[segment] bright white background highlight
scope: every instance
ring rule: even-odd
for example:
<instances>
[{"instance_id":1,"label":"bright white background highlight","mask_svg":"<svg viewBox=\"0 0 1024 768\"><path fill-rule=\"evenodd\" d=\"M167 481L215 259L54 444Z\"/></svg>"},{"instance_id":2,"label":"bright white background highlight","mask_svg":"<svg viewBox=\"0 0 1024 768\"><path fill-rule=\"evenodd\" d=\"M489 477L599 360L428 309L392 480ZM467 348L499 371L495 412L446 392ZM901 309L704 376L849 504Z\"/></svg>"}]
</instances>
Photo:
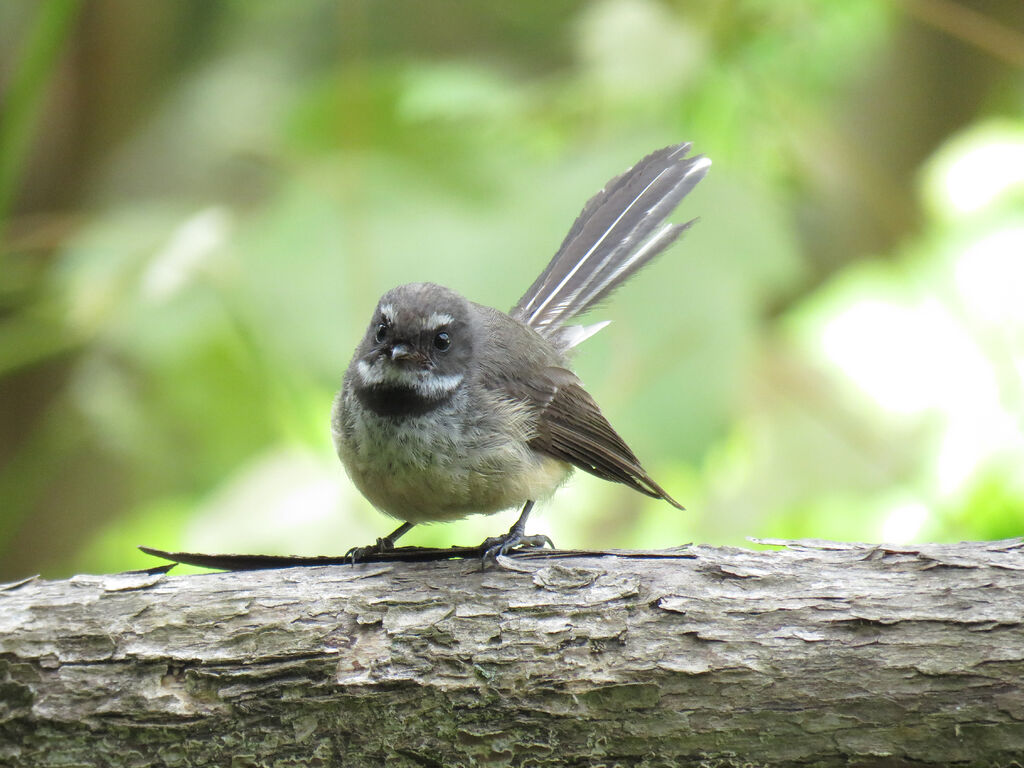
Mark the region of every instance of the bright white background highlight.
<instances>
[{"instance_id":1,"label":"bright white background highlight","mask_svg":"<svg viewBox=\"0 0 1024 768\"><path fill-rule=\"evenodd\" d=\"M910 502L895 507L888 514L882 526L881 537L883 542L899 544L913 541L928 519L930 513L927 507L919 502Z\"/></svg>"}]
</instances>

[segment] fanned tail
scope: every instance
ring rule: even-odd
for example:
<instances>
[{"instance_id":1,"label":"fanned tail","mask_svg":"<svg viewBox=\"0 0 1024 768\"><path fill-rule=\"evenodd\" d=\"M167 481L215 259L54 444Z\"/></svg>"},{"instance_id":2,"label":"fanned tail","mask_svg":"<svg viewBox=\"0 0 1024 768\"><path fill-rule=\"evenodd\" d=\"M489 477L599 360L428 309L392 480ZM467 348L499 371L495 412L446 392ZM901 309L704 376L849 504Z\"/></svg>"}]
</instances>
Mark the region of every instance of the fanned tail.
<instances>
[{"instance_id":1,"label":"fanned tail","mask_svg":"<svg viewBox=\"0 0 1024 768\"><path fill-rule=\"evenodd\" d=\"M681 201L705 175L712 162L703 156L685 157L692 145L684 143L657 150L611 181L585 205L553 259L510 313L546 337L557 337L564 347L573 346L591 333L574 333L563 327L566 322L593 307L675 241L693 222L674 224L664 222Z\"/></svg>"}]
</instances>

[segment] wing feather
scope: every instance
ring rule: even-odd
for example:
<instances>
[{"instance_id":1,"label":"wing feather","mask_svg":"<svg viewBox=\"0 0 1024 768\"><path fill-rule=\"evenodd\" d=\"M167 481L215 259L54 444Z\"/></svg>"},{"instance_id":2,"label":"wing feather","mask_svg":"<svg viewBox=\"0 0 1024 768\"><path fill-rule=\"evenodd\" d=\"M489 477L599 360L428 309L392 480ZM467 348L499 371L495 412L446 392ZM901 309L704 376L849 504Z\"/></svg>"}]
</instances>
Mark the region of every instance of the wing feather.
<instances>
[{"instance_id":1,"label":"wing feather","mask_svg":"<svg viewBox=\"0 0 1024 768\"><path fill-rule=\"evenodd\" d=\"M645 470L636 456L603 415L596 403L581 385L577 377L566 369L551 367L530 384L528 397L538 408L533 437L529 441L530 447L536 451L566 462L600 478L621 483L648 496L663 499L678 508L683 509ZM522 396L528 389L514 387Z\"/></svg>"}]
</instances>

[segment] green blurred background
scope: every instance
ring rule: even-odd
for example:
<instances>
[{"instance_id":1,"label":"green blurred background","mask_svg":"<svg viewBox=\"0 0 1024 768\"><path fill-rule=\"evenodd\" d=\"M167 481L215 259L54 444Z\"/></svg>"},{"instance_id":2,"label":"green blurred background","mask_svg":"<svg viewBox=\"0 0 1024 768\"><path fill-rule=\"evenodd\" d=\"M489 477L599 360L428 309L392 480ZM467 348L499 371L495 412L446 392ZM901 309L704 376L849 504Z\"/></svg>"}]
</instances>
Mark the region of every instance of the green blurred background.
<instances>
[{"instance_id":1,"label":"green blurred background","mask_svg":"<svg viewBox=\"0 0 1024 768\"><path fill-rule=\"evenodd\" d=\"M379 294L398 282L439 281L481 302L508 309L544 265L583 204L607 179L661 145L689 139L715 166L674 218L701 217L685 238L594 316L614 323L579 350L576 367L606 413L658 480L689 508L682 512L580 474L531 520L562 547L663 547L691 541L747 545L746 537L806 537L895 542L997 538L1024 534L1024 5L1020 0L716 0L342 2L51 0L0 3L0 577L129 569L154 564L133 546L211 551L339 554L395 527L356 494L333 453L328 426L332 396ZM508 528L511 513L416 529L403 544L472 544Z\"/></svg>"}]
</instances>

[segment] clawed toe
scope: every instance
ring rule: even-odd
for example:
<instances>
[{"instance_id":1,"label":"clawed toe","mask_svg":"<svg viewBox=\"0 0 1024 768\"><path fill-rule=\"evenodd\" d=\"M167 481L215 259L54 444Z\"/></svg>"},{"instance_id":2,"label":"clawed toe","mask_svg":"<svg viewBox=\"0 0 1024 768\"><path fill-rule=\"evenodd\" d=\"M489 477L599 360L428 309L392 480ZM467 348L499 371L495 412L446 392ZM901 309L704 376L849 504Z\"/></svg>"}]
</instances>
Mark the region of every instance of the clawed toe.
<instances>
[{"instance_id":1,"label":"clawed toe","mask_svg":"<svg viewBox=\"0 0 1024 768\"><path fill-rule=\"evenodd\" d=\"M348 550L345 556L345 560L353 565L360 560L364 559L371 555L380 555L394 550L396 541L413 527L413 523L405 522L388 536L377 539L374 545L359 547L354 547Z\"/></svg>"},{"instance_id":2,"label":"clawed toe","mask_svg":"<svg viewBox=\"0 0 1024 768\"><path fill-rule=\"evenodd\" d=\"M354 547L348 550L345 555L345 560L353 565L371 555L382 554L394 549L394 545L385 538L378 538L375 544L359 547Z\"/></svg>"},{"instance_id":3,"label":"clawed toe","mask_svg":"<svg viewBox=\"0 0 1024 768\"><path fill-rule=\"evenodd\" d=\"M484 552L482 560L482 567L486 567L488 562L492 561L499 565L498 558L517 548L541 548L546 545L554 549L554 544L548 536L540 534L526 536L524 532L528 516L535 503L531 500L526 502L520 516L510 530L502 536L488 538L482 543L481 548Z\"/></svg>"},{"instance_id":4,"label":"clawed toe","mask_svg":"<svg viewBox=\"0 0 1024 768\"><path fill-rule=\"evenodd\" d=\"M520 548L542 548L546 545L554 549L554 544L548 536L541 534L527 536L511 531L509 533L498 537L491 537L484 541L480 547L484 549L483 560L484 564L490 561L497 562L497 558L504 555L513 550Z\"/></svg>"}]
</instances>

